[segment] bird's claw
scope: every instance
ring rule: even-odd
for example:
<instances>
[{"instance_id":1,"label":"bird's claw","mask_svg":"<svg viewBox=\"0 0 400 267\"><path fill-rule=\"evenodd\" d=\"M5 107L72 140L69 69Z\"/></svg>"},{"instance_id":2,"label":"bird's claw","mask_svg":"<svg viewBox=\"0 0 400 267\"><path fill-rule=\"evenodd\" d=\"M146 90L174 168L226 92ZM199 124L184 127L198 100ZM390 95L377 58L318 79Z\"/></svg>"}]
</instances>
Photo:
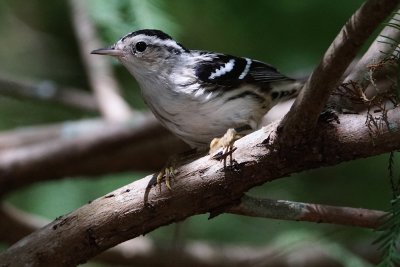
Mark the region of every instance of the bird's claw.
<instances>
[{"instance_id":1,"label":"bird's claw","mask_svg":"<svg viewBox=\"0 0 400 267\"><path fill-rule=\"evenodd\" d=\"M172 190L171 185L171 180L175 178L176 172L177 172L173 166L167 166L160 171L157 176L157 185L159 186L160 192L161 190L161 186L162 180L164 177L166 186L169 190Z\"/></svg>"},{"instance_id":2,"label":"bird's claw","mask_svg":"<svg viewBox=\"0 0 400 267\"><path fill-rule=\"evenodd\" d=\"M338 115L338 111L333 108L327 107L320 115L319 120L328 123L335 122L338 124L340 124L339 116Z\"/></svg>"},{"instance_id":3,"label":"bird's claw","mask_svg":"<svg viewBox=\"0 0 400 267\"><path fill-rule=\"evenodd\" d=\"M232 167L233 163L232 153L233 155L233 153L237 148L233 146L234 142L240 138L242 137L236 133L238 132L236 132L234 128L229 128L231 129L228 129L224 136L220 138L215 138L211 141L209 153L212 159L219 160L219 161L224 160L224 168L226 168L226 160L229 155L230 160L230 164Z\"/></svg>"},{"instance_id":4,"label":"bird's claw","mask_svg":"<svg viewBox=\"0 0 400 267\"><path fill-rule=\"evenodd\" d=\"M166 187L170 190L172 190L171 181L174 180L179 172L178 167L179 167L178 163L192 157L195 153L195 150L192 149L183 153L177 154L170 156L164 166L158 174L157 173L156 179L156 183L159 187L161 193L161 184L162 184L164 180L165 182Z\"/></svg>"}]
</instances>

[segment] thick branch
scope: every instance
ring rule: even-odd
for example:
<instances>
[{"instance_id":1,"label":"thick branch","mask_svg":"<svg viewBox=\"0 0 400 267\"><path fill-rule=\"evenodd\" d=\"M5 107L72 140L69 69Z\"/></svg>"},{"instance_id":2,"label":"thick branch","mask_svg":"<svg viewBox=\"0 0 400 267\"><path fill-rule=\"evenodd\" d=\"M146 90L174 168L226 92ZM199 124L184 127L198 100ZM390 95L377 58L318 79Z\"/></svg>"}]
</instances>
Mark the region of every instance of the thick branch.
<instances>
[{"instance_id":1,"label":"thick branch","mask_svg":"<svg viewBox=\"0 0 400 267\"><path fill-rule=\"evenodd\" d=\"M92 175L110 173L118 171L137 170L155 170L161 168L171 153L177 153L187 149L186 145L160 126L153 116L136 117L130 125L116 124L105 124L96 126L102 131L91 132L75 138L56 139L34 145L26 146L14 149L0 151L0 196L19 187L41 180L61 178L67 176Z\"/></svg>"},{"instance_id":2,"label":"thick branch","mask_svg":"<svg viewBox=\"0 0 400 267\"><path fill-rule=\"evenodd\" d=\"M108 63L106 58L102 57L95 57L90 55L90 51L101 47L101 43L96 34L95 28L86 11L86 4L84 1L76 0L70 0L72 18L75 31L79 46L80 46L81 57L85 65L91 87L93 89L100 108L101 112L106 119L113 121L125 121L131 118L132 113L128 105L120 95L120 90L116 81L113 77L111 66Z\"/></svg>"},{"instance_id":3,"label":"thick branch","mask_svg":"<svg viewBox=\"0 0 400 267\"><path fill-rule=\"evenodd\" d=\"M2 77L0 77L0 94L15 97L35 99L46 101L52 101L76 108L91 111L98 111L97 103L92 95L82 90L66 87L61 87L50 81L43 81L39 83L35 83Z\"/></svg>"},{"instance_id":4,"label":"thick branch","mask_svg":"<svg viewBox=\"0 0 400 267\"><path fill-rule=\"evenodd\" d=\"M332 206L283 200L261 199L250 197L245 195L240 199L240 204L227 210L230 213L249 216L288 220L305 221L321 223L330 223L354 226L376 229L381 225L383 216L387 214L387 213L381 211L358 208Z\"/></svg>"},{"instance_id":5,"label":"thick branch","mask_svg":"<svg viewBox=\"0 0 400 267\"><path fill-rule=\"evenodd\" d=\"M144 267L149 266L185 266L200 267L235 266L252 265L263 261L263 266L287 266L286 264L293 254L302 255L302 257L298 257L295 263L291 260L291 264L314 266L319 266L329 264L336 262L324 253L324 249L320 244L313 246L305 246L300 246L284 253L276 253L282 249L265 247L223 246L211 245L204 242L187 242L174 246L161 245L146 237L139 237L122 243L108 250L94 258L93 260L109 264L113 266L117 265L138 266ZM45 225L44 220L25 213L7 205L3 205L0 209L0 240L7 243L11 244L27 235ZM371 258L371 254L376 262L378 258L377 249L373 247L369 246L366 251L358 249L354 252L365 258Z\"/></svg>"},{"instance_id":6,"label":"thick branch","mask_svg":"<svg viewBox=\"0 0 400 267\"><path fill-rule=\"evenodd\" d=\"M383 223L382 219L387 213L381 211L356 208L332 206L297 202L283 200L259 199L244 195L241 199L239 204L230 208L226 211L228 213L262 218L313 222L318 223L328 223L355 226L376 229ZM47 220L26 213L6 204L0 205L0 241L12 244L49 223ZM141 240L145 243L150 241ZM117 254L121 251L115 251Z\"/></svg>"},{"instance_id":7,"label":"thick branch","mask_svg":"<svg viewBox=\"0 0 400 267\"><path fill-rule=\"evenodd\" d=\"M134 170L156 171L160 169L165 163L171 154L178 154L190 148L158 124L152 115L143 113L143 117L136 116L131 123L110 123L99 119L76 121L41 126L25 127L0 133L0 195L34 182L50 179L57 179L65 177L87 176ZM271 121L271 117L277 119L283 116L286 111L287 107L273 115L270 112L266 118ZM138 130L142 137L133 142L129 138L136 135ZM104 149L103 144L110 144ZM90 144L86 143L89 137ZM15 170L13 166L19 166ZM152 139L152 135L157 137Z\"/></svg>"},{"instance_id":8,"label":"thick branch","mask_svg":"<svg viewBox=\"0 0 400 267\"><path fill-rule=\"evenodd\" d=\"M257 185L306 169L337 164L341 162L379 154L400 148L400 107L388 112L387 117L390 129L382 129L372 142L369 128L364 124L366 115L340 115L341 124L328 124L320 122L316 130L317 138L303 147L292 147L286 151L269 142L274 139L277 123L273 124L241 139L236 142L235 158L237 162L233 168L224 171L222 164L212 160L207 156L194 161L179 168L176 181L173 185L173 191L168 191L164 185L161 192L153 184L155 179L151 175L119 189L84 206L65 216L58 219L12 246L0 256L0 263L15 265L29 261L33 266L46 265L56 262L61 266L72 266L82 262L117 244L150 231L163 225L182 220L190 216L210 211L214 214L222 212L241 198L244 192Z\"/></svg>"},{"instance_id":9,"label":"thick branch","mask_svg":"<svg viewBox=\"0 0 400 267\"><path fill-rule=\"evenodd\" d=\"M333 89L340 83L340 79L347 68L354 58L361 47L376 28L396 7L400 1L396 0L368 0L356 11L342 29L326 52L322 60L311 75L288 114L286 115L281 124L282 128L281 141L285 144L300 143L299 137L303 139L310 135L308 134L316 125L318 118L324 107Z\"/></svg>"}]
</instances>

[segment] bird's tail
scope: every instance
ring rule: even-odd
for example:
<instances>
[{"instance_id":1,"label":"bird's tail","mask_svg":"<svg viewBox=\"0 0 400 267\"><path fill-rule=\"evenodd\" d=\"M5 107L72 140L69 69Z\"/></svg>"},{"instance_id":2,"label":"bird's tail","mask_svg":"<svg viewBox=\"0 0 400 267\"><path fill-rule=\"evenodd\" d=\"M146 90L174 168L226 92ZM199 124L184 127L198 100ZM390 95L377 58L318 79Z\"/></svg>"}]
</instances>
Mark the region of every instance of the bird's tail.
<instances>
[{"instance_id":1,"label":"bird's tail","mask_svg":"<svg viewBox=\"0 0 400 267\"><path fill-rule=\"evenodd\" d=\"M278 102L290 99L296 97L299 93L303 87L306 81L306 79L300 79L298 80L288 80L279 82L275 82L272 86L271 92L270 94L273 102Z\"/></svg>"}]
</instances>

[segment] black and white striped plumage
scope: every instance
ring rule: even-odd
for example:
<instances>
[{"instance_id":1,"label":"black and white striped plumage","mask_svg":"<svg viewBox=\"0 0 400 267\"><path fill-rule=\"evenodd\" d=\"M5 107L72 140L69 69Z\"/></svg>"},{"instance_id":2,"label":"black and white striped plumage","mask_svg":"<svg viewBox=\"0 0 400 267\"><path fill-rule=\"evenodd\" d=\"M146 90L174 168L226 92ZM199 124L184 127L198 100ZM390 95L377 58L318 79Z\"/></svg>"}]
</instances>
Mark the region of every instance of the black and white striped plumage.
<instances>
[{"instance_id":1,"label":"black and white striped plumage","mask_svg":"<svg viewBox=\"0 0 400 267\"><path fill-rule=\"evenodd\" d=\"M162 124L187 143L193 147L206 147L214 137L222 136L230 128L235 128L256 130L264 114L280 100L297 94L303 83L287 77L278 72L274 67L265 63L251 59L210 52L187 49L172 39L169 35L157 30L140 30L126 35L109 48L96 50L92 53L116 56L129 71L139 83L145 101Z\"/></svg>"}]
</instances>

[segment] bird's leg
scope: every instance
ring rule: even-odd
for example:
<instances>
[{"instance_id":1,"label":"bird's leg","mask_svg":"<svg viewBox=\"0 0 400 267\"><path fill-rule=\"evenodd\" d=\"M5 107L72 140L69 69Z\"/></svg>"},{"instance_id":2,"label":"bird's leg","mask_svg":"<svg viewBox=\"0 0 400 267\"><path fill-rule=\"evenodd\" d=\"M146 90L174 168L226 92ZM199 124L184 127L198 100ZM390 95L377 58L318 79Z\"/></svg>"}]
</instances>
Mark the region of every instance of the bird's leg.
<instances>
[{"instance_id":1,"label":"bird's leg","mask_svg":"<svg viewBox=\"0 0 400 267\"><path fill-rule=\"evenodd\" d=\"M163 178L165 178L165 182L166 186L170 191L171 189L171 179L174 179L175 177L176 172L175 167L177 161L178 155L174 155L169 158L164 166L158 174L157 177L157 185L159 186L160 192L161 190L161 183Z\"/></svg>"},{"instance_id":2,"label":"bird's leg","mask_svg":"<svg viewBox=\"0 0 400 267\"><path fill-rule=\"evenodd\" d=\"M219 138L215 138L211 141L209 153L212 159L220 160L224 160L224 168L226 168L226 159L229 155L230 161L230 165L234 164L233 163L232 154L236 149L237 148L233 146L234 142L242 137L237 133L235 129L231 128L230 129L229 128L223 137Z\"/></svg>"},{"instance_id":3,"label":"bird's leg","mask_svg":"<svg viewBox=\"0 0 400 267\"><path fill-rule=\"evenodd\" d=\"M167 188L172 191L171 184L171 180L173 180L176 176L177 172L176 168L178 163L184 161L189 157L196 155L196 149L193 149L188 151L170 156L164 166L158 174L156 180L159 187L160 192L161 190L161 185L163 178L165 179L165 183Z\"/></svg>"}]
</instances>

